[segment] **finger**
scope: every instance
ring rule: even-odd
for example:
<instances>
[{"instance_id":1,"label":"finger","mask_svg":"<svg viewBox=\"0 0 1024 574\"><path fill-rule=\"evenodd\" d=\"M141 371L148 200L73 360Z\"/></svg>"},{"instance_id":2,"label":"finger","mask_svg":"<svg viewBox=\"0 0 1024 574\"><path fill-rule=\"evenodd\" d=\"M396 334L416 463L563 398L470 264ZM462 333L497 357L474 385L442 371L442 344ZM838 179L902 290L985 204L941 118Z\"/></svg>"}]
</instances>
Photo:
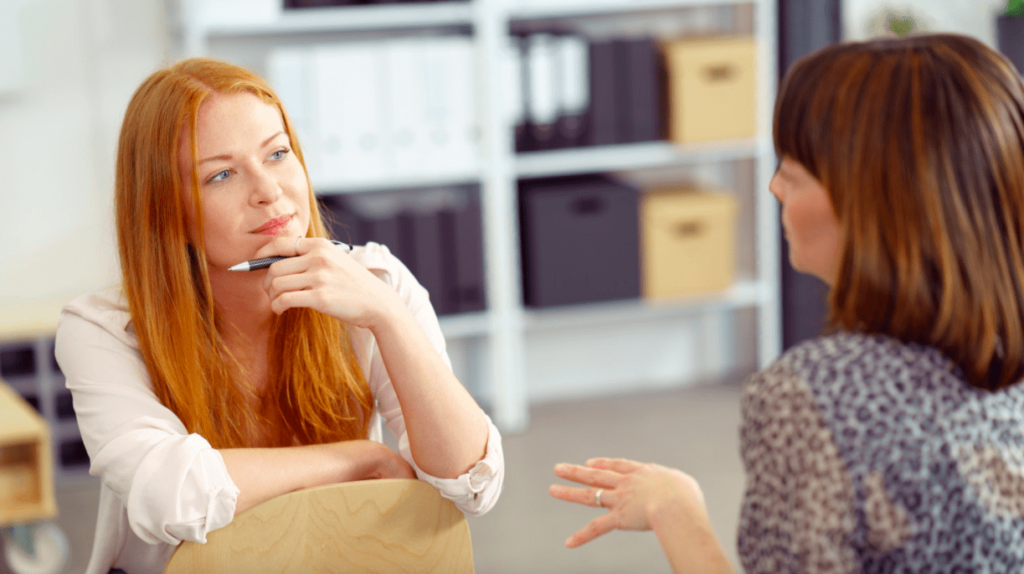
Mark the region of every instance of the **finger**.
<instances>
[{"instance_id":1,"label":"finger","mask_svg":"<svg viewBox=\"0 0 1024 574\"><path fill-rule=\"evenodd\" d=\"M297 273L299 274L292 274L272 276L268 275L264 282L267 293L271 301L283 294L289 292L306 290L313 288L313 279L307 274Z\"/></svg>"},{"instance_id":2,"label":"finger","mask_svg":"<svg viewBox=\"0 0 1024 574\"><path fill-rule=\"evenodd\" d=\"M633 472L642 467L643 463L627 459L617 458L610 458L599 457L590 459L585 462L586 467L600 469L609 470L623 474Z\"/></svg>"},{"instance_id":3,"label":"finger","mask_svg":"<svg viewBox=\"0 0 1024 574\"><path fill-rule=\"evenodd\" d=\"M304 257L290 257L275 262L269 267L263 282L264 289L269 292L272 282L279 278L291 275L298 275L308 272L315 263L308 258Z\"/></svg>"},{"instance_id":4,"label":"finger","mask_svg":"<svg viewBox=\"0 0 1024 574\"><path fill-rule=\"evenodd\" d=\"M273 239L262 247L254 254L253 259L259 259L274 256L294 256L300 254L298 250L302 248L302 244L307 240L294 236L281 236ZM298 249L295 243L299 243Z\"/></svg>"},{"instance_id":5,"label":"finger","mask_svg":"<svg viewBox=\"0 0 1024 574\"><path fill-rule=\"evenodd\" d=\"M271 308L275 313L279 314L290 308L310 308L322 311L326 308L323 299L316 290L302 290L300 291L290 291L282 293L271 300Z\"/></svg>"},{"instance_id":6,"label":"finger","mask_svg":"<svg viewBox=\"0 0 1024 574\"><path fill-rule=\"evenodd\" d=\"M561 478L592 486L604 488L612 488L616 487L621 479L621 475L613 471L589 468L578 465L561 463L555 466L555 474Z\"/></svg>"},{"instance_id":7,"label":"finger","mask_svg":"<svg viewBox=\"0 0 1024 574\"><path fill-rule=\"evenodd\" d=\"M581 487L576 487L554 484L549 487L549 494L555 498L566 501L592 507L596 507L596 494L597 488ZM602 505L608 506L607 500L610 490L602 489Z\"/></svg>"},{"instance_id":8,"label":"finger","mask_svg":"<svg viewBox=\"0 0 1024 574\"><path fill-rule=\"evenodd\" d=\"M593 540L598 537L615 529L615 517L611 514L603 514L592 520L580 530L571 536L565 541L565 545L570 548L575 548Z\"/></svg>"}]
</instances>

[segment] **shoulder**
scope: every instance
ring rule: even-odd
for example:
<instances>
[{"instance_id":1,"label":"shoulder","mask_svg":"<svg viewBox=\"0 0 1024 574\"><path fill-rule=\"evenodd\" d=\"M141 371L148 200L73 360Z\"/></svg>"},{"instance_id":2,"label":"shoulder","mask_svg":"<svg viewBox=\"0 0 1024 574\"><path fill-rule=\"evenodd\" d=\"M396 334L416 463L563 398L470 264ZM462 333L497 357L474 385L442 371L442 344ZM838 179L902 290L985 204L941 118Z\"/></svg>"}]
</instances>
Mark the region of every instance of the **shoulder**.
<instances>
[{"instance_id":1,"label":"shoulder","mask_svg":"<svg viewBox=\"0 0 1024 574\"><path fill-rule=\"evenodd\" d=\"M406 265L397 257L393 254L387 246L372 241L364 245L357 245L352 247L351 257L390 285L397 287L401 282L412 280L412 274Z\"/></svg>"},{"instance_id":2,"label":"shoulder","mask_svg":"<svg viewBox=\"0 0 1024 574\"><path fill-rule=\"evenodd\" d=\"M940 379L959 379L957 365L934 347L913 343L907 343L886 335L849 332L842 331L805 342L787 351L768 371L775 369L804 380L815 394L824 393L837 389L847 388L853 384L864 391L881 386L890 386L901 392L909 390L911 385L919 385Z\"/></svg>"},{"instance_id":3,"label":"shoulder","mask_svg":"<svg viewBox=\"0 0 1024 574\"><path fill-rule=\"evenodd\" d=\"M351 252L351 257L365 267L375 275L396 290L409 307L415 311L422 307L429 297L425 288L421 285L407 266L384 245L369 241L366 245L354 246Z\"/></svg>"},{"instance_id":4,"label":"shoulder","mask_svg":"<svg viewBox=\"0 0 1024 574\"><path fill-rule=\"evenodd\" d=\"M744 388L743 401L744 415L755 420L767 416L777 417L788 412L788 417L811 416L809 410L823 414L826 421L849 419L865 423L878 405L887 404L886 410L924 411L944 393L961 393L964 389L955 364L935 348L901 341L884 335L840 332L801 343L789 350L770 366L752 376Z\"/></svg>"},{"instance_id":5,"label":"shoulder","mask_svg":"<svg viewBox=\"0 0 1024 574\"><path fill-rule=\"evenodd\" d=\"M63 308L57 330L57 338L66 340L70 336L81 335L85 332L96 332L97 328L101 331L109 334L131 348L138 348L138 343L131 326L131 314L126 300L120 287L112 287L82 295L74 299Z\"/></svg>"}]
</instances>

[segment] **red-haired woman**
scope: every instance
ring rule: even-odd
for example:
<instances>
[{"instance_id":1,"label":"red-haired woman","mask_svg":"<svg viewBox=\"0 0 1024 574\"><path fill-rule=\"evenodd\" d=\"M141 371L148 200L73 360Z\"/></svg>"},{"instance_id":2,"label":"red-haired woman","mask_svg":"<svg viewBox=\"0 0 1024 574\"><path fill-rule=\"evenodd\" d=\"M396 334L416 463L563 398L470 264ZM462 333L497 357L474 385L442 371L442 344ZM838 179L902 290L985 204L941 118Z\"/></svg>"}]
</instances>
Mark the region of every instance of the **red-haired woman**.
<instances>
[{"instance_id":1,"label":"red-haired woman","mask_svg":"<svg viewBox=\"0 0 1024 574\"><path fill-rule=\"evenodd\" d=\"M780 203L793 266L829 283L832 333L794 347L745 385L742 402L741 449L748 479L738 535L739 556L747 572L1019 572L1024 570L1024 353L1024 87L1013 65L976 40L954 34L831 45L799 61L785 77L775 107L774 138L780 164L769 188ZM653 529L676 572L729 572L733 570L713 533L698 483L681 471L619 459L593 459L584 465L557 465L556 475L590 487L551 486L551 494L560 499L611 509L566 540L573 548L613 529Z\"/></svg>"},{"instance_id":2,"label":"red-haired woman","mask_svg":"<svg viewBox=\"0 0 1024 574\"><path fill-rule=\"evenodd\" d=\"M64 309L57 335L57 357L71 393L93 474L103 479L97 530L88 574L119 568L131 574L160 572L178 542L204 542L208 533L229 523L235 515L273 497L301 488L369 478L417 477L433 485L468 514L483 514L495 504L501 489L504 465L499 432L452 374L441 331L426 292L386 247L372 243L346 251L328 241L293 128L278 98L263 79L239 67L210 59L190 59L155 72L141 84L128 105L119 140L116 177L116 216L123 285L76 299ZM227 269L246 260L292 255L263 271L235 272ZM399 455L381 444L380 416L399 440Z\"/></svg>"}]
</instances>

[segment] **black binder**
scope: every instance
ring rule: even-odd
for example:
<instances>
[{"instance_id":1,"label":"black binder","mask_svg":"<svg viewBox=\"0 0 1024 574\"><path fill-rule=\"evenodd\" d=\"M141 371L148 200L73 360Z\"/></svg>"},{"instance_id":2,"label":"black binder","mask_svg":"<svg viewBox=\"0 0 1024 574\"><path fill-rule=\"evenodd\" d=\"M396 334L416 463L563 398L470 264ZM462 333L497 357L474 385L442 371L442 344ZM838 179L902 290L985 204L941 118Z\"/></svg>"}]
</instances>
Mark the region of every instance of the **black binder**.
<instances>
[{"instance_id":1,"label":"black binder","mask_svg":"<svg viewBox=\"0 0 1024 574\"><path fill-rule=\"evenodd\" d=\"M661 59L657 45L652 39L646 38L620 39L616 44L616 55L619 80L616 84L622 88L622 97L619 101L619 141L625 143L658 140L663 138L662 120L664 116L663 109Z\"/></svg>"},{"instance_id":2,"label":"black binder","mask_svg":"<svg viewBox=\"0 0 1024 574\"><path fill-rule=\"evenodd\" d=\"M618 118L620 105L620 81L617 76L616 47L614 41L603 40L592 42L590 48L589 72L591 91L589 122L589 136L586 140L589 145L607 145L619 143L619 122Z\"/></svg>"}]
</instances>

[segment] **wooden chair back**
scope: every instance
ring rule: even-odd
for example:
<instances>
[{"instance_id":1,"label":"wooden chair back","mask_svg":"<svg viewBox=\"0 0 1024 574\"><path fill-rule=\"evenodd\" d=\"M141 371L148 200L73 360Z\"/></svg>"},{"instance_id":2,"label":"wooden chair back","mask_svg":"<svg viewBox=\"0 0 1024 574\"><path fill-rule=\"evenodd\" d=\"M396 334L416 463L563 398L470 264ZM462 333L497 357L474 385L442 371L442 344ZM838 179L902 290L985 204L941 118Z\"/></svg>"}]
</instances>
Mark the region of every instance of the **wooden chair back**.
<instances>
[{"instance_id":1,"label":"wooden chair back","mask_svg":"<svg viewBox=\"0 0 1024 574\"><path fill-rule=\"evenodd\" d=\"M173 554L163 574L186 574L211 573L223 574L332 572L337 573L447 573L472 574L474 570L469 528L465 517L458 508L427 483L406 479L387 479L345 483L294 492L270 500L239 515L227 526L208 535L206 544L184 542Z\"/></svg>"}]
</instances>

